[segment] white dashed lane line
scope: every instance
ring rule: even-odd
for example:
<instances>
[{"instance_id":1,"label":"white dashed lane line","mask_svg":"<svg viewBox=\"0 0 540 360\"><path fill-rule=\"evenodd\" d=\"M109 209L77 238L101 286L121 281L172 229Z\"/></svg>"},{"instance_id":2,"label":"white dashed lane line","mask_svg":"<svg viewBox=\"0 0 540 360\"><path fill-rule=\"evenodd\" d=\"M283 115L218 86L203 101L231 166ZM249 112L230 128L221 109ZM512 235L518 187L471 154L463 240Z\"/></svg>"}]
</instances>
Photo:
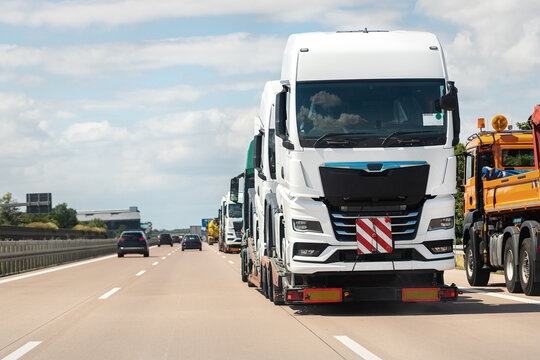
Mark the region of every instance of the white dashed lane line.
<instances>
[{"instance_id":1,"label":"white dashed lane line","mask_svg":"<svg viewBox=\"0 0 540 360\"><path fill-rule=\"evenodd\" d=\"M223 256L221 257L225 259L226 257L227 256Z\"/></svg>"},{"instance_id":2,"label":"white dashed lane line","mask_svg":"<svg viewBox=\"0 0 540 360\"><path fill-rule=\"evenodd\" d=\"M372 353L368 350L347 336L334 336L336 339L346 346L351 350L362 358L366 360L380 360L382 359Z\"/></svg>"},{"instance_id":3,"label":"white dashed lane line","mask_svg":"<svg viewBox=\"0 0 540 360\"><path fill-rule=\"evenodd\" d=\"M158 264L160 262L157 261L153 263L152 262L152 266L154 266Z\"/></svg>"},{"instance_id":4,"label":"white dashed lane line","mask_svg":"<svg viewBox=\"0 0 540 360\"><path fill-rule=\"evenodd\" d=\"M228 262L231 264L234 264L234 261L229 260Z\"/></svg>"},{"instance_id":5,"label":"white dashed lane line","mask_svg":"<svg viewBox=\"0 0 540 360\"><path fill-rule=\"evenodd\" d=\"M142 270L136 274L136 276L140 276L146 272L145 270Z\"/></svg>"},{"instance_id":6,"label":"white dashed lane line","mask_svg":"<svg viewBox=\"0 0 540 360\"><path fill-rule=\"evenodd\" d=\"M166 258L167 257L162 257L162 260L165 260Z\"/></svg>"},{"instance_id":7,"label":"white dashed lane line","mask_svg":"<svg viewBox=\"0 0 540 360\"><path fill-rule=\"evenodd\" d=\"M99 297L99 299L106 299L108 298L119 290L121 289L119 288L114 288L112 289L106 293Z\"/></svg>"},{"instance_id":8,"label":"white dashed lane line","mask_svg":"<svg viewBox=\"0 0 540 360\"><path fill-rule=\"evenodd\" d=\"M3 360L16 360L20 358L40 344L41 344L41 341L30 341L12 353L2 359Z\"/></svg>"},{"instance_id":9,"label":"white dashed lane line","mask_svg":"<svg viewBox=\"0 0 540 360\"><path fill-rule=\"evenodd\" d=\"M513 296L504 294L495 293L488 291L478 289L474 289L465 287L459 287L459 290L462 290L466 292L476 293L489 296L500 298L502 299L531 304L538 305L540 305L540 301L526 298L522 298L517 296Z\"/></svg>"}]
</instances>

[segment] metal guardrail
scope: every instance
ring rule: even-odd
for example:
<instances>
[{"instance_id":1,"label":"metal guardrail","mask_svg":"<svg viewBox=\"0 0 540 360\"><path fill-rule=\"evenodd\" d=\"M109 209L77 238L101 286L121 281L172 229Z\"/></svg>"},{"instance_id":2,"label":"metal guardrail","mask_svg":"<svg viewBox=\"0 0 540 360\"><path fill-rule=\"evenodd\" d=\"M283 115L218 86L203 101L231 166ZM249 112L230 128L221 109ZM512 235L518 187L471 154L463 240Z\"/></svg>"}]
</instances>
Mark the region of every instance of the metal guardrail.
<instances>
[{"instance_id":1,"label":"metal guardrail","mask_svg":"<svg viewBox=\"0 0 540 360\"><path fill-rule=\"evenodd\" d=\"M115 253L117 244L115 239L81 239L79 240L32 240L10 241L0 241L0 276L8 275L42 268L99 256Z\"/></svg>"}]
</instances>

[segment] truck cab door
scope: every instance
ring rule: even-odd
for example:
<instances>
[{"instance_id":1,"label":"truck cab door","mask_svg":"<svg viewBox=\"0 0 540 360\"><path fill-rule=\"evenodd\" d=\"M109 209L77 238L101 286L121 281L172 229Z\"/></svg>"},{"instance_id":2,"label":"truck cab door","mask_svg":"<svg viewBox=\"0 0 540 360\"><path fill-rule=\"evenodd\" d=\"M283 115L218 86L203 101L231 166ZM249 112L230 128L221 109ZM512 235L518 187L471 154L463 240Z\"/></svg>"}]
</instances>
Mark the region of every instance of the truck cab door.
<instances>
[{"instance_id":1,"label":"truck cab door","mask_svg":"<svg viewBox=\"0 0 540 360\"><path fill-rule=\"evenodd\" d=\"M464 213L475 210L476 208L476 188L475 171L476 151L477 150L473 149L469 151L468 150L468 154L465 158L464 186Z\"/></svg>"}]
</instances>

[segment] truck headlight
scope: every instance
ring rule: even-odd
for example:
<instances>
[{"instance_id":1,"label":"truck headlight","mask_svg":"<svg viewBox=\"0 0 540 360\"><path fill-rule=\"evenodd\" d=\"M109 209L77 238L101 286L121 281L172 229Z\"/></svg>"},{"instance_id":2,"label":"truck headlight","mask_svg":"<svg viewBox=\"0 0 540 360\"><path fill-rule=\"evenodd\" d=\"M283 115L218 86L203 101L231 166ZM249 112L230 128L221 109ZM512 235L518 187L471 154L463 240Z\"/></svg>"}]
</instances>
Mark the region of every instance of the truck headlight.
<instances>
[{"instance_id":1,"label":"truck headlight","mask_svg":"<svg viewBox=\"0 0 540 360\"><path fill-rule=\"evenodd\" d=\"M302 232L318 232L322 233L322 228L319 222L318 221L314 221L302 220L293 219L292 222L293 228L295 231Z\"/></svg>"},{"instance_id":2,"label":"truck headlight","mask_svg":"<svg viewBox=\"0 0 540 360\"><path fill-rule=\"evenodd\" d=\"M454 216L448 216L450 217L436 218L431 220L428 227L428 231L443 229L451 229L454 225Z\"/></svg>"},{"instance_id":3,"label":"truck headlight","mask_svg":"<svg viewBox=\"0 0 540 360\"><path fill-rule=\"evenodd\" d=\"M293 256L297 255L300 256L307 256L314 257L318 256L327 248L328 244L312 243L295 243L293 249Z\"/></svg>"}]
</instances>

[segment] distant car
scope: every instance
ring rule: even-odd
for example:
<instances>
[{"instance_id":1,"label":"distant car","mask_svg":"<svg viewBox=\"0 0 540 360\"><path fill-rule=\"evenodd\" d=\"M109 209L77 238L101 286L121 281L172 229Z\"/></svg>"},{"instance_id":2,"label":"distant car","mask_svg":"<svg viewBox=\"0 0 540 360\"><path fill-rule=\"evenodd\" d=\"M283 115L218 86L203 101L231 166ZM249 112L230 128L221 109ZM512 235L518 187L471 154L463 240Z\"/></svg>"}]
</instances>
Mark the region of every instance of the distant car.
<instances>
[{"instance_id":1,"label":"distant car","mask_svg":"<svg viewBox=\"0 0 540 360\"><path fill-rule=\"evenodd\" d=\"M202 243L200 238L198 235L188 234L183 237L182 242L182 252L186 249L198 249L202 252Z\"/></svg>"},{"instance_id":2,"label":"distant car","mask_svg":"<svg viewBox=\"0 0 540 360\"><path fill-rule=\"evenodd\" d=\"M144 258L149 256L149 247L147 239L143 231L123 231L117 241L117 251L118 257L122 257L128 253L134 253L143 254Z\"/></svg>"},{"instance_id":3,"label":"distant car","mask_svg":"<svg viewBox=\"0 0 540 360\"><path fill-rule=\"evenodd\" d=\"M172 248L173 244L173 240L170 234L168 233L160 233L158 236L158 247L162 245L163 244L169 244Z\"/></svg>"},{"instance_id":4,"label":"distant car","mask_svg":"<svg viewBox=\"0 0 540 360\"><path fill-rule=\"evenodd\" d=\"M181 241L181 240L179 236L177 235L172 235L172 239L173 243L179 243L180 245Z\"/></svg>"}]
</instances>

